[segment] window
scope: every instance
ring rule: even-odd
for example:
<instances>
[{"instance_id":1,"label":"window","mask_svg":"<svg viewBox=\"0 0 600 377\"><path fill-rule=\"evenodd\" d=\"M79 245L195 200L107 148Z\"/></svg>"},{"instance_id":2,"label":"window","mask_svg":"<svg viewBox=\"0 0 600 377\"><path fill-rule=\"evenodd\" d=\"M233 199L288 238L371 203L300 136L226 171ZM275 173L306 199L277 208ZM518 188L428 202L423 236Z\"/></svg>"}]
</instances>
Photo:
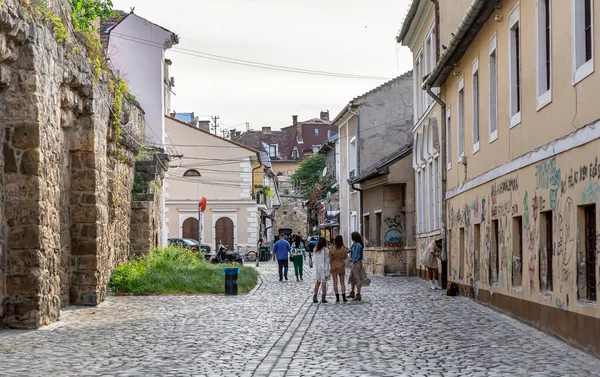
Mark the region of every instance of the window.
<instances>
[{"instance_id":1,"label":"window","mask_svg":"<svg viewBox=\"0 0 600 377\"><path fill-rule=\"evenodd\" d=\"M541 245L539 259L539 269L540 291L545 292L553 290L553 268L552 264L553 248L553 230L552 211L541 212L540 219L540 237Z\"/></svg>"},{"instance_id":2,"label":"window","mask_svg":"<svg viewBox=\"0 0 600 377\"><path fill-rule=\"evenodd\" d=\"M292 152L292 159L296 160L296 159L300 158L299 157L297 146L296 148L295 146Z\"/></svg>"},{"instance_id":3,"label":"window","mask_svg":"<svg viewBox=\"0 0 600 377\"><path fill-rule=\"evenodd\" d=\"M490 252L489 267L489 277L490 285L498 282L499 270L499 262L500 258L499 251L500 251L499 246L499 220L491 220L491 225L492 247L489 252Z\"/></svg>"},{"instance_id":4,"label":"window","mask_svg":"<svg viewBox=\"0 0 600 377\"><path fill-rule=\"evenodd\" d=\"M458 82L458 159L459 157L458 163L460 160L464 155L464 80L462 77Z\"/></svg>"},{"instance_id":5,"label":"window","mask_svg":"<svg viewBox=\"0 0 600 377\"><path fill-rule=\"evenodd\" d=\"M356 160L357 156L356 143L356 137L353 137L350 142L350 146L349 151L350 149L349 164L349 175L352 175L353 172L356 176ZM352 178L354 177L349 177Z\"/></svg>"},{"instance_id":6,"label":"window","mask_svg":"<svg viewBox=\"0 0 600 377\"><path fill-rule=\"evenodd\" d=\"M521 79L520 44L520 20L519 22L520 13L519 4L510 12L509 21L509 73L510 85L509 85L510 124L511 128L517 125L521 122Z\"/></svg>"},{"instance_id":7,"label":"window","mask_svg":"<svg viewBox=\"0 0 600 377\"><path fill-rule=\"evenodd\" d=\"M496 35L494 35L488 43L489 71L489 97L488 95L489 103L489 141L490 143L498 139L498 123L497 116L498 118L497 103L497 48Z\"/></svg>"},{"instance_id":8,"label":"window","mask_svg":"<svg viewBox=\"0 0 600 377\"><path fill-rule=\"evenodd\" d=\"M583 245L579 247L578 254L577 282L578 288L578 300L596 301L596 291L597 287L596 268L597 237L596 222L596 204L583 206L579 208L579 219L578 223L583 224L583 229L579 229L580 235L579 245Z\"/></svg>"},{"instance_id":9,"label":"window","mask_svg":"<svg viewBox=\"0 0 600 377\"><path fill-rule=\"evenodd\" d=\"M435 182L435 178L436 174L433 168L433 160L428 164L429 178L428 190L429 196L429 231L433 231L435 228Z\"/></svg>"},{"instance_id":10,"label":"window","mask_svg":"<svg viewBox=\"0 0 600 377\"><path fill-rule=\"evenodd\" d=\"M415 89L414 98L414 109L416 116L414 117L415 125L421 117L423 112L423 95L424 93L421 87L421 81L423 76L422 71L422 52L419 52L416 59L414 63L414 91Z\"/></svg>"},{"instance_id":11,"label":"window","mask_svg":"<svg viewBox=\"0 0 600 377\"><path fill-rule=\"evenodd\" d=\"M434 196L435 200L434 211L434 219L435 217L434 225L434 229L440 229L440 220L441 216L440 209L441 208L440 203L440 185L439 187L440 181L438 176L439 166L439 159L437 155L433 160L434 182Z\"/></svg>"},{"instance_id":12,"label":"window","mask_svg":"<svg viewBox=\"0 0 600 377\"><path fill-rule=\"evenodd\" d=\"M522 272L523 264L522 266L523 246L523 234L522 216L517 217L513 218L513 243L512 266L512 287L520 287L522 284Z\"/></svg>"},{"instance_id":13,"label":"window","mask_svg":"<svg viewBox=\"0 0 600 377\"><path fill-rule=\"evenodd\" d=\"M269 156L272 158L276 158L277 156L277 145L270 145L269 148Z\"/></svg>"},{"instance_id":14,"label":"window","mask_svg":"<svg viewBox=\"0 0 600 377\"><path fill-rule=\"evenodd\" d=\"M479 64L477 57L472 64L472 121L473 153L476 153L480 148L479 142L480 138L479 131L479 70L478 72Z\"/></svg>"},{"instance_id":15,"label":"window","mask_svg":"<svg viewBox=\"0 0 600 377\"><path fill-rule=\"evenodd\" d=\"M355 232L357 229L357 214L355 211L350 214L350 232Z\"/></svg>"},{"instance_id":16,"label":"window","mask_svg":"<svg viewBox=\"0 0 600 377\"><path fill-rule=\"evenodd\" d=\"M201 177L201 175L198 171L194 169L190 169L185 172L183 176L186 177Z\"/></svg>"},{"instance_id":17,"label":"window","mask_svg":"<svg viewBox=\"0 0 600 377\"><path fill-rule=\"evenodd\" d=\"M421 195L422 201L421 206L421 210L423 221L423 232L427 231L426 230L427 218L427 198L425 194L426 192L426 184L427 180L426 171L425 169L422 170L421 181L421 189L423 194Z\"/></svg>"},{"instance_id":18,"label":"window","mask_svg":"<svg viewBox=\"0 0 600 377\"><path fill-rule=\"evenodd\" d=\"M418 170L416 174L417 176L416 182L417 200L417 209L418 223L418 227L417 231L418 233L422 233L423 231L423 227L422 223L423 221L423 217L421 211L422 206L421 204L422 198L421 177L422 171Z\"/></svg>"},{"instance_id":19,"label":"window","mask_svg":"<svg viewBox=\"0 0 600 377\"><path fill-rule=\"evenodd\" d=\"M314 128L314 135L319 135L319 129L318 128Z\"/></svg>"},{"instance_id":20,"label":"window","mask_svg":"<svg viewBox=\"0 0 600 377\"><path fill-rule=\"evenodd\" d=\"M432 71L435 66L436 59L435 40L434 26L432 26L426 38L424 50L425 62L424 71L422 76L428 75ZM424 110L426 110L432 102L432 98L425 92L423 92L424 98Z\"/></svg>"},{"instance_id":21,"label":"window","mask_svg":"<svg viewBox=\"0 0 600 377\"><path fill-rule=\"evenodd\" d=\"M594 0L572 0L572 17L573 51L573 85L582 80L594 71L594 63L593 59L594 53L593 26Z\"/></svg>"},{"instance_id":22,"label":"window","mask_svg":"<svg viewBox=\"0 0 600 377\"><path fill-rule=\"evenodd\" d=\"M551 0L537 0L537 9L536 20L537 32L536 36L537 52L536 60L537 80L537 109L540 109L551 101L551 12Z\"/></svg>"},{"instance_id":23,"label":"window","mask_svg":"<svg viewBox=\"0 0 600 377\"><path fill-rule=\"evenodd\" d=\"M450 170L452 166L452 145L451 141L452 137L452 132L451 115L449 107L447 110L446 117L447 115L446 124L446 146L447 166L447 170Z\"/></svg>"},{"instance_id":24,"label":"window","mask_svg":"<svg viewBox=\"0 0 600 377\"><path fill-rule=\"evenodd\" d=\"M474 246L473 261L474 269L473 274L474 272L474 280L479 282L480 278L480 259L481 241L480 237L481 233L481 228L480 224L474 224L473 229L474 235L473 233Z\"/></svg>"},{"instance_id":25,"label":"window","mask_svg":"<svg viewBox=\"0 0 600 377\"><path fill-rule=\"evenodd\" d=\"M319 151L320 147L319 145L313 145L312 148L313 153L317 153Z\"/></svg>"},{"instance_id":26,"label":"window","mask_svg":"<svg viewBox=\"0 0 600 377\"><path fill-rule=\"evenodd\" d=\"M459 271L459 278L461 281L464 277L464 273L465 253L465 239L464 228L460 228L459 231L459 250L460 254Z\"/></svg>"},{"instance_id":27,"label":"window","mask_svg":"<svg viewBox=\"0 0 600 377\"><path fill-rule=\"evenodd\" d=\"M365 214L364 216L363 214L363 237L367 240L368 240L371 245L372 241L371 239L370 241L370 216L369 214Z\"/></svg>"}]
</instances>

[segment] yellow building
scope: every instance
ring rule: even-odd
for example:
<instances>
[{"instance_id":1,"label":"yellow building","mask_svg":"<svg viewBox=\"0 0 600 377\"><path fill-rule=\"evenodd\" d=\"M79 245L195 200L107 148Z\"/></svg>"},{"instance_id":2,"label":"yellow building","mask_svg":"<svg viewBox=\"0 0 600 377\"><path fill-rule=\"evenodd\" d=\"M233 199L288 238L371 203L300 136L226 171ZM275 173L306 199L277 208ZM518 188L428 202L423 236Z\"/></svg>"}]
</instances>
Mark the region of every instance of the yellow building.
<instances>
[{"instance_id":1,"label":"yellow building","mask_svg":"<svg viewBox=\"0 0 600 377\"><path fill-rule=\"evenodd\" d=\"M594 0L483 1L454 1L451 9L447 3L414 0L397 40L411 48L415 57L415 71L423 72L415 83L415 96L422 98L423 119L415 125L416 180L429 189L431 179L441 185L441 231L446 226L448 264L446 277L461 286L461 293L471 295L480 301L498 307L563 338L600 353L600 316L596 293L599 284L597 207L600 194L598 163L600 128L598 101L600 78L595 72L595 54L600 44L594 21L600 18L600 9ZM430 200L418 201L419 224L426 222L425 231L436 230L426 226L437 219ZM429 160L441 154L438 170L428 174ZM427 32L427 25L440 25L440 31ZM421 249L429 238L422 238ZM461 18L455 16L459 7ZM429 45L432 51L427 59Z\"/></svg>"}]
</instances>

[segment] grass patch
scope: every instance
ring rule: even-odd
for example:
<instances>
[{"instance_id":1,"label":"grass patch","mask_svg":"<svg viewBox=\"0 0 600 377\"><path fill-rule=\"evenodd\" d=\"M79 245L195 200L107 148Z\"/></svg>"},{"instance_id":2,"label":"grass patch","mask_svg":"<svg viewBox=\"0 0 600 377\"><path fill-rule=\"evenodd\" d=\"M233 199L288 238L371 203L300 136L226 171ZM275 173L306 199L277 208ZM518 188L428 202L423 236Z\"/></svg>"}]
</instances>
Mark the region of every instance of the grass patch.
<instances>
[{"instance_id":1,"label":"grass patch","mask_svg":"<svg viewBox=\"0 0 600 377\"><path fill-rule=\"evenodd\" d=\"M215 294L224 293L224 287L225 281L222 268L229 267L240 267L221 264L213 265L205 261L203 256L190 250L170 246L165 248L157 248L146 255L128 262L115 269L112 275L109 286L112 292L119 293L129 293L137 295L184 294ZM258 271L252 267L242 266L238 279L238 293L248 293L254 288L258 279Z\"/></svg>"}]
</instances>

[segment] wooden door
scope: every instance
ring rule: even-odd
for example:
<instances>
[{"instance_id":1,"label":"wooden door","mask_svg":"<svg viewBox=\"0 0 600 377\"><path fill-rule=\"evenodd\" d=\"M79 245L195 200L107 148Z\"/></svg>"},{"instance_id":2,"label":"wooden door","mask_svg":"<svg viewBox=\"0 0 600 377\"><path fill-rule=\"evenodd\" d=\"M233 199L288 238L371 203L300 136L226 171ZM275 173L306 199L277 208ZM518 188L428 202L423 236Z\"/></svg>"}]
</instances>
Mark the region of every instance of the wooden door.
<instances>
[{"instance_id":1,"label":"wooden door","mask_svg":"<svg viewBox=\"0 0 600 377\"><path fill-rule=\"evenodd\" d=\"M199 223L198 219L194 218L188 218L183 222L182 238L187 238L192 239L198 241L199 233Z\"/></svg>"},{"instance_id":2,"label":"wooden door","mask_svg":"<svg viewBox=\"0 0 600 377\"><path fill-rule=\"evenodd\" d=\"M218 246L220 241L224 245L229 249L235 249L234 240L234 226L233 221L229 218L223 217L218 219L215 226L216 244Z\"/></svg>"}]
</instances>

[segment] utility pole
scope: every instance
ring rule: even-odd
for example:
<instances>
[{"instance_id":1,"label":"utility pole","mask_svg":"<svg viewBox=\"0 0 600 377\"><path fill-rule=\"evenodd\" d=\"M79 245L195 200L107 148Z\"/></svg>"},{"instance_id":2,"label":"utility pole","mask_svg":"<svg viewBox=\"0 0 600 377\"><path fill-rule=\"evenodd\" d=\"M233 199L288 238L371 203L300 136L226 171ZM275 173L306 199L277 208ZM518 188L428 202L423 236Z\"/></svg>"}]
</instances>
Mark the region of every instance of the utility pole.
<instances>
[{"instance_id":1,"label":"utility pole","mask_svg":"<svg viewBox=\"0 0 600 377\"><path fill-rule=\"evenodd\" d=\"M212 116L213 124L212 130L213 130L215 135L217 135L217 131L219 127L218 123L219 117L220 116L214 116L213 118Z\"/></svg>"}]
</instances>

